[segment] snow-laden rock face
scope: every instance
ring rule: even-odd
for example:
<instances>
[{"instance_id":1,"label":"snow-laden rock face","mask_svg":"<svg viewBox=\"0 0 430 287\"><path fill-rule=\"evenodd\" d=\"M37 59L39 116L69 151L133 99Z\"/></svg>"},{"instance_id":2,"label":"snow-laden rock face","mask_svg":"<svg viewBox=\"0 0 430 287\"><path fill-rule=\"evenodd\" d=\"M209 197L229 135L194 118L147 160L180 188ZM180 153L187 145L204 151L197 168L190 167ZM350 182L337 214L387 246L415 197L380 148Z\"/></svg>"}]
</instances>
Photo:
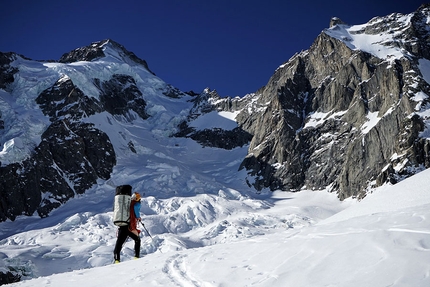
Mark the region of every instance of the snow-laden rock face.
<instances>
[{"instance_id":1,"label":"snow-laden rock face","mask_svg":"<svg viewBox=\"0 0 430 287\"><path fill-rule=\"evenodd\" d=\"M109 57L131 65L135 65L138 64L144 66L148 71L152 73L149 69L147 62L137 57L134 53L129 51L125 49L125 47L114 41L109 39L102 41L93 43L86 47L78 48L68 53L63 54L59 61L61 63L70 63L82 61L93 61L98 59L105 58L109 59Z\"/></svg>"},{"instance_id":2,"label":"snow-laden rock face","mask_svg":"<svg viewBox=\"0 0 430 287\"><path fill-rule=\"evenodd\" d=\"M43 217L48 215L50 211L64 203L76 194L82 194L100 180L106 180L110 178L118 157L126 150L137 153L131 137L124 131L115 131L114 138L122 137L126 141L114 147L107 133L111 132L108 126L95 125L90 118L104 113L108 122L132 122L137 119L144 120L151 116L155 118L162 114L168 118L175 118L175 112L170 111L153 101L160 97L173 96L179 98L185 95L159 79L149 70L145 62L115 42L108 40L75 50L63 56L61 63L32 61L13 54L1 54L1 67L0 114L0 142L3 147L0 152L1 196L0 220L13 219L19 215L31 215L36 212ZM167 120L158 120L152 127L156 129L172 129Z\"/></svg>"},{"instance_id":3,"label":"snow-laden rock face","mask_svg":"<svg viewBox=\"0 0 430 287\"><path fill-rule=\"evenodd\" d=\"M341 199L352 196L364 196L367 188L389 181L393 183L429 166L428 114L430 89L427 81L429 56L428 52L429 22L429 5L424 5L410 15L393 14L386 17L377 17L365 24L350 26L338 21L319 35L309 50L297 54L277 69L267 85L256 93L237 117L240 127L253 135L248 155L241 165L250 172L249 182L258 189L265 187L298 190L302 188L320 189L327 186L338 192Z\"/></svg>"},{"instance_id":4,"label":"snow-laden rock face","mask_svg":"<svg viewBox=\"0 0 430 287\"><path fill-rule=\"evenodd\" d=\"M332 37L340 40L346 44L351 50L358 50L365 51L380 59L394 60L404 57L420 57L429 58L429 43L425 40L428 36L428 27L430 19L429 16L430 6L427 4L420 7L415 13L407 15L396 13L383 17L376 17L372 19L367 23L360 25L350 25L340 22L323 31Z\"/></svg>"},{"instance_id":5,"label":"snow-laden rock face","mask_svg":"<svg viewBox=\"0 0 430 287\"><path fill-rule=\"evenodd\" d=\"M229 150L247 145L252 140L252 135L241 128L237 126L236 116L238 115L240 108L236 101L229 98L222 99L217 92L206 88L202 93L198 95L192 100L193 106L189 114L188 118L179 125L180 131L173 135L177 137L185 137L190 138L207 147L213 147L227 149ZM231 103L236 103L235 106Z\"/></svg>"},{"instance_id":6,"label":"snow-laden rock face","mask_svg":"<svg viewBox=\"0 0 430 287\"><path fill-rule=\"evenodd\" d=\"M13 75L18 71L9 65L14 60L16 56L14 54L10 53L1 53L0 51L0 89L5 89L7 85L13 82Z\"/></svg>"}]
</instances>

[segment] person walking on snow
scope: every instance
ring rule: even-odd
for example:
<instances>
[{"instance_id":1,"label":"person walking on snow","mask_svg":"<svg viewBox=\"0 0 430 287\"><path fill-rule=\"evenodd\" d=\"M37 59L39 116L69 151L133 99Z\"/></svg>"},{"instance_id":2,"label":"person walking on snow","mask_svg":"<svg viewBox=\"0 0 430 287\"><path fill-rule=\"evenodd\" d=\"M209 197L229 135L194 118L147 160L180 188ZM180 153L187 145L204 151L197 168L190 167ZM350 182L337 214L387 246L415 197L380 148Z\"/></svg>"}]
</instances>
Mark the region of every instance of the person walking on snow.
<instances>
[{"instance_id":1,"label":"person walking on snow","mask_svg":"<svg viewBox=\"0 0 430 287\"><path fill-rule=\"evenodd\" d=\"M115 246L114 253L114 257L115 263L120 263L120 253L124 243L127 239L127 237L131 237L135 243L134 247L135 253L135 259L140 258L140 253L141 241L139 236L140 230L137 229L137 222L141 221L140 212L141 202L141 197L139 193L135 192L131 197L130 212L130 221L128 225L119 227L118 231L117 240Z\"/></svg>"}]
</instances>

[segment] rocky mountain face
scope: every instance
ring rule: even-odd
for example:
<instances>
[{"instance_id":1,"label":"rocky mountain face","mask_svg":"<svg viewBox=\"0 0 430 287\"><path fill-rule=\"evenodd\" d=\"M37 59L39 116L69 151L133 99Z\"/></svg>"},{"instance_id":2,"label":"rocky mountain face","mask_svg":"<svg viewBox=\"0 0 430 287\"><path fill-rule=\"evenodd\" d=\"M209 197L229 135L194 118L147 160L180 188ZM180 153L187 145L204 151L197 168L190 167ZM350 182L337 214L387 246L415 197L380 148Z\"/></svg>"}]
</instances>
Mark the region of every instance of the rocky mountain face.
<instances>
[{"instance_id":1,"label":"rocky mountain face","mask_svg":"<svg viewBox=\"0 0 430 287\"><path fill-rule=\"evenodd\" d=\"M365 196L369 189L387 182L395 183L430 166L428 118L430 86L429 24L430 6L424 5L410 15L393 14L375 18L363 25L350 26L335 18L331 20L330 27L321 33L308 50L300 52L278 68L265 86L256 92L240 98L222 98L214 91L207 89L199 94L191 92L185 93L165 83L160 84L145 62L119 44L111 40L100 41L65 54L56 63L40 63L12 53L0 53L0 143L3 147L0 169L0 221L36 213L42 217L77 194L83 193L100 180L109 179L118 159L108 134L86 120L92 115L106 115L125 118L130 121L137 118L151 120L151 110L163 108L153 104L148 108L148 94L156 92L173 99L183 99L189 107L188 113L170 136L191 138L204 146L228 149L249 145L248 153L240 167L247 172L246 182L257 191L279 189L297 191L304 188L317 189L329 188L338 194L340 199ZM219 128L198 130L191 125L192 121L214 111L236 112L237 127L231 130ZM34 130L40 131L40 141L17 140L22 132L32 135ZM12 112L13 108L26 110L25 124ZM86 63L94 63L89 73L78 68ZM133 68L149 75L147 80L137 77ZM118 65L106 66L110 59L122 62ZM130 152L137 152L131 140L128 145ZM13 97L17 98L18 108L11 104ZM39 114L43 114L45 120L39 121ZM14 156L2 156L8 152Z\"/></svg>"},{"instance_id":2,"label":"rocky mountain face","mask_svg":"<svg viewBox=\"0 0 430 287\"><path fill-rule=\"evenodd\" d=\"M85 118L96 113L107 112L111 114L129 117L136 115L143 118L149 117L145 111L146 102L142 97L142 93L136 86L135 80L131 76L114 74L108 81L97 78L89 79L98 90L99 94L98 98L88 96L74 84L72 80L66 75L61 76L53 85L41 91L34 100L43 114L49 118L49 124L45 126L40 142L24 160L7 164L2 163L0 170L1 185L0 204L0 222L8 218L13 220L17 215L31 215L35 212L42 217L47 216L50 211L64 203L75 195L83 193L100 179L109 179L116 162L115 152L108 136L92 124L83 122ZM110 45L117 51L124 53L128 61L133 61L147 68L146 62L139 59L120 45L112 41L102 41L85 48L80 48L62 56L60 62L67 62L90 61L95 58L104 56L102 48L106 45ZM22 72L17 68L10 64L19 57L14 54L8 54L0 53L1 88L10 93L14 94L14 74ZM0 113L1 127L4 131L6 125L13 125L13 121L3 120Z\"/></svg>"},{"instance_id":3,"label":"rocky mountain face","mask_svg":"<svg viewBox=\"0 0 430 287\"><path fill-rule=\"evenodd\" d=\"M411 15L394 14L375 18L365 25L349 26L337 18L331 20L329 29L324 30L316 39L310 48L295 55L287 62L278 68L267 84L258 91L243 98L221 99L216 95L212 95L212 109L240 111L236 119L241 129L252 136L248 154L240 166L248 171L248 184L259 190L265 188L290 190L330 188L339 194L340 199L365 196L368 189L387 182L394 183L419 171L429 167L429 141L427 137L429 98L429 84L425 78L425 66L429 59L429 24L430 10L429 5L424 5ZM374 47L365 46L370 42Z\"/></svg>"},{"instance_id":4,"label":"rocky mountain face","mask_svg":"<svg viewBox=\"0 0 430 287\"><path fill-rule=\"evenodd\" d=\"M196 141L205 146L227 149L231 149L248 144L252 139L252 135L244 130L240 127L237 127L232 130L227 130L220 128L198 130L189 126L188 122L194 120L200 116L213 111L235 111L240 110L241 106L237 104L239 102L233 99L233 101L229 98L222 99L216 91L212 91L206 88L201 94L194 94L195 98L192 100L193 106L191 109L187 120L182 122L179 126L180 131L174 134L175 137L187 137Z\"/></svg>"}]
</instances>

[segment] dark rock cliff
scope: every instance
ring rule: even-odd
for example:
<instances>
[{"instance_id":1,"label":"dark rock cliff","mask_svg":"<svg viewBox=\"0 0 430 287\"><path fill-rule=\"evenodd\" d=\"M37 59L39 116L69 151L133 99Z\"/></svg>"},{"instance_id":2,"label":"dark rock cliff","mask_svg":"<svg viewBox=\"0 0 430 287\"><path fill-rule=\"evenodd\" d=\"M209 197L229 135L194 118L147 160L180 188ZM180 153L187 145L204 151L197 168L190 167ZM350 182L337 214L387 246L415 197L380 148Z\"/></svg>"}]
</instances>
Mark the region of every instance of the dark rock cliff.
<instances>
[{"instance_id":1,"label":"dark rock cliff","mask_svg":"<svg viewBox=\"0 0 430 287\"><path fill-rule=\"evenodd\" d=\"M419 171L429 167L429 139L420 135L426 125L422 112L429 108L429 98L418 99L414 96L420 93L430 95L429 85L424 79L419 66L420 59L430 59L428 52L429 27L426 21L430 13L428 5L424 5L411 15L392 14L386 17L375 17L360 30L350 31L356 35L393 35L380 41L381 48L395 48L403 53L402 57L390 55L379 57L351 46L349 38L332 36L348 26L338 18L331 19L330 30L323 31L316 39L309 50L296 54L287 62L278 68L267 84L258 91L243 98L218 99L216 95L212 95L212 100L206 100L205 110L221 110L240 111L237 117L240 129L252 136L248 154L240 166L248 171L248 184L259 190L264 188L290 190L329 188L338 193L340 199L365 196L368 189L389 182L394 183Z\"/></svg>"},{"instance_id":2,"label":"dark rock cliff","mask_svg":"<svg viewBox=\"0 0 430 287\"><path fill-rule=\"evenodd\" d=\"M231 103L237 103L237 101L233 101L229 98L223 99L219 96L217 92L207 89L195 97L193 101L193 107L190 111L190 114L187 121L183 121L179 126L180 131L173 135L177 137L188 137L198 142L204 146L221 148L226 149L231 149L243 146L249 143L252 139L252 135L241 128L237 127L231 130L225 130L220 128L197 130L193 127L189 127L188 122L196 118L201 115L214 111L225 111L236 110L239 106L235 104L234 108Z\"/></svg>"},{"instance_id":3,"label":"dark rock cliff","mask_svg":"<svg viewBox=\"0 0 430 287\"><path fill-rule=\"evenodd\" d=\"M364 196L368 187L378 186L387 181L393 183L429 166L429 140L418 135L424 129L424 120L417 112L428 107L428 97L417 110L417 101L413 96L419 92L430 94L429 85L423 78L419 68L419 59L428 59L428 24L424 24L430 11L423 5L411 18L411 25L405 27L398 24L402 15L394 14L384 18L373 19L362 33L379 34L382 29L391 33L404 29L394 42L387 42L383 45L401 45L408 56L397 59L382 59L360 50L352 50L345 42L335 38L324 32L319 35L309 50L296 55L276 71L266 86L255 95L257 101L253 104L261 106L261 111L250 114L245 109L239 117L241 126L253 135L248 155L242 164L255 178L254 186L258 189L265 187L295 190L303 188L319 189L329 186L343 199L352 196ZM371 118L378 118L379 122L367 130Z\"/></svg>"}]
</instances>

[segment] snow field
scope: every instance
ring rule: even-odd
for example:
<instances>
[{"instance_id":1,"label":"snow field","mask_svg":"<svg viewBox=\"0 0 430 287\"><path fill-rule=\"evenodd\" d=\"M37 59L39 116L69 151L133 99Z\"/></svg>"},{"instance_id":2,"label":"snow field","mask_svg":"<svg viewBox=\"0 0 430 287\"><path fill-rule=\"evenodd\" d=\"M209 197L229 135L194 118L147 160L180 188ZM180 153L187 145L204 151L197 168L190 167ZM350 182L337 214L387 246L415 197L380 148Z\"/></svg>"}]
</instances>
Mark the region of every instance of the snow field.
<instances>
[{"instance_id":1,"label":"snow field","mask_svg":"<svg viewBox=\"0 0 430 287\"><path fill-rule=\"evenodd\" d=\"M110 286L111 281L124 286L221 286L427 286L430 282L430 264L428 260L430 252L430 194L419 188L430 183L430 173L425 171L396 185L378 190L361 201L337 202L333 195L325 192L275 193L272 199L260 206L258 216L270 224L254 224L255 229L240 238L234 237L239 233L223 230L217 235L230 240L207 246L192 246L185 238L200 237L200 227L184 233L158 234L151 222L155 222L155 217L146 224L160 248L138 260L131 260L132 241L126 244L126 255L123 263L50 275L10 285L15 286L75 286L80 283L89 286ZM292 210L297 217L311 219L315 223L290 227L280 225L274 226L271 220L277 215L279 223L288 218ZM57 227L38 233L45 236L52 232L67 229L83 219L75 214ZM219 224L226 219L239 225L239 218L253 218L254 214L238 210L238 214L230 214L217 220ZM411 197L405 206L403 197L396 197L399 189ZM196 207L196 198L181 198L179 202L189 201L186 205ZM58 257L54 260L57 264L66 264L63 258ZM200 198L199 210L204 210L205 200ZM147 205L158 206L153 199L148 199ZM374 211L378 205L386 205L385 209ZM170 206L175 202L162 200L163 204ZM86 224L78 224L80 230L89 222L85 218ZM257 205L263 203L258 200L250 200ZM242 203L251 199L245 198L238 201ZM61 254L68 250L54 250ZM215 223L202 228L210 229ZM210 196L205 199L214 198L218 196ZM173 211L180 210L173 206Z\"/></svg>"}]
</instances>

